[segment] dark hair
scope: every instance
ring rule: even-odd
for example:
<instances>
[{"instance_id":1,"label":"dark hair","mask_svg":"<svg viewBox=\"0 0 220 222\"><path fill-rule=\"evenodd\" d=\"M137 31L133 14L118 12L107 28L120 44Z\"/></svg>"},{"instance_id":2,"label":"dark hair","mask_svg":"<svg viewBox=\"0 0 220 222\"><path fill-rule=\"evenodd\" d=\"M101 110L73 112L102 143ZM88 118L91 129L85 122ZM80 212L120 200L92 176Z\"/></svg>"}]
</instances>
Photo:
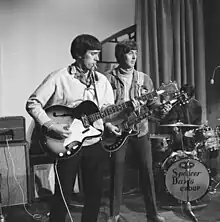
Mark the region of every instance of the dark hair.
<instances>
[{"instance_id":1,"label":"dark hair","mask_svg":"<svg viewBox=\"0 0 220 222\"><path fill-rule=\"evenodd\" d=\"M185 84L181 87L180 91L182 91L188 94L189 98L190 97L194 96L195 92L195 90L193 86L189 84Z\"/></svg>"},{"instance_id":2,"label":"dark hair","mask_svg":"<svg viewBox=\"0 0 220 222\"><path fill-rule=\"evenodd\" d=\"M101 50L102 46L100 41L95 37L91 35L87 34L83 34L78 36L72 41L71 45L71 49L70 50L71 54L74 59L78 59L79 57L83 57L85 54L87 50Z\"/></svg>"},{"instance_id":3,"label":"dark hair","mask_svg":"<svg viewBox=\"0 0 220 222\"><path fill-rule=\"evenodd\" d=\"M124 55L132 50L137 50L137 43L133 40L126 39L122 41L117 43L115 47L115 56L118 63L123 62L124 60Z\"/></svg>"}]
</instances>

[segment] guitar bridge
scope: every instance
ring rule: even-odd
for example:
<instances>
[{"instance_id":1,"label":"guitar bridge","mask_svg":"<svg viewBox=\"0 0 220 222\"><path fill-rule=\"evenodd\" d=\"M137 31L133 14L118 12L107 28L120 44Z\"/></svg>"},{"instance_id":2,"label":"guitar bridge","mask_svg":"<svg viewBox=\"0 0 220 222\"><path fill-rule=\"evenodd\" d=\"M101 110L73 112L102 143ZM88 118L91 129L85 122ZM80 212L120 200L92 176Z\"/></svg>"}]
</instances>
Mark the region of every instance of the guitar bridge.
<instances>
[{"instance_id":1,"label":"guitar bridge","mask_svg":"<svg viewBox=\"0 0 220 222\"><path fill-rule=\"evenodd\" d=\"M89 121L86 115L82 115L81 118L82 123L84 127L84 128L88 128L90 126Z\"/></svg>"}]
</instances>

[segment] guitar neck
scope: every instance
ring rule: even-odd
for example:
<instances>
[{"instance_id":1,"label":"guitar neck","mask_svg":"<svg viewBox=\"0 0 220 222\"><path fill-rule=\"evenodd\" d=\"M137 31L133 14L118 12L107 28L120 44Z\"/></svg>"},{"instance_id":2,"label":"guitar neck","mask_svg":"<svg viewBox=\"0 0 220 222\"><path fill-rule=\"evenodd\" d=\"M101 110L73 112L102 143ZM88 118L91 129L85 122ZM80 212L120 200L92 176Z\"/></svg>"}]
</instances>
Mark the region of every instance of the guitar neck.
<instances>
[{"instance_id":1,"label":"guitar neck","mask_svg":"<svg viewBox=\"0 0 220 222\"><path fill-rule=\"evenodd\" d=\"M133 107L132 101L127 101L118 105L116 105L110 106L103 111L92 114L88 116L88 118L90 122L94 122L99 119L103 119L108 116L110 116L110 115L123 110L130 107ZM153 99L158 96L157 91L153 91L153 92L145 94L141 96L136 98L138 100L144 100Z\"/></svg>"},{"instance_id":2,"label":"guitar neck","mask_svg":"<svg viewBox=\"0 0 220 222\"><path fill-rule=\"evenodd\" d=\"M108 116L110 116L110 115L123 110L125 109L133 106L131 101L129 101L122 103L122 104L110 106L108 107L104 110L100 112L95 113L88 116L88 118L90 122L94 122L99 119L103 119Z\"/></svg>"},{"instance_id":3,"label":"guitar neck","mask_svg":"<svg viewBox=\"0 0 220 222\"><path fill-rule=\"evenodd\" d=\"M99 119L104 119L106 117L111 115L112 114L130 107L133 107L132 101L129 101L122 103L118 105L114 105L109 107L103 111L99 112L97 112L88 116L88 118L90 122L94 122ZM142 95L138 97L136 97L137 100L141 100L146 101L150 99L154 99L158 97L158 92L160 91L155 90L155 91Z\"/></svg>"},{"instance_id":4,"label":"guitar neck","mask_svg":"<svg viewBox=\"0 0 220 222\"><path fill-rule=\"evenodd\" d=\"M133 126L133 125L138 123L142 120L150 116L151 115L150 110L146 110L143 105L142 108L142 113L139 114L141 115L135 115L135 117L131 118L124 122L123 123L123 127L128 129ZM168 104L172 105L172 109L173 108L178 105L180 104L184 104L184 102L186 103L188 102L185 98L181 98L185 95L177 95L175 99L171 101L167 101L166 103L161 104L161 106L166 106L164 105Z\"/></svg>"},{"instance_id":5,"label":"guitar neck","mask_svg":"<svg viewBox=\"0 0 220 222\"><path fill-rule=\"evenodd\" d=\"M133 118L128 119L127 121L123 122L123 128L126 129L130 129L133 125L138 123L142 121L140 120L142 120L148 117L150 114L149 112L145 112L142 114L137 116L136 114Z\"/></svg>"},{"instance_id":6,"label":"guitar neck","mask_svg":"<svg viewBox=\"0 0 220 222\"><path fill-rule=\"evenodd\" d=\"M129 119L128 121L124 122L124 127L128 127L129 128L135 124L139 123L142 120L148 117L150 114L148 108L146 111L146 109L143 105L142 108L143 113L139 115L134 118ZM143 95L137 98L137 99L142 100L154 99L155 98L158 96L157 91L153 91L153 92L146 94Z\"/></svg>"},{"instance_id":7,"label":"guitar neck","mask_svg":"<svg viewBox=\"0 0 220 222\"><path fill-rule=\"evenodd\" d=\"M158 97L158 93L155 89L155 91L142 95L141 96L136 98L137 100L141 100L145 101L151 99L156 99L154 98Z\"/></svg>"}]
</instances>

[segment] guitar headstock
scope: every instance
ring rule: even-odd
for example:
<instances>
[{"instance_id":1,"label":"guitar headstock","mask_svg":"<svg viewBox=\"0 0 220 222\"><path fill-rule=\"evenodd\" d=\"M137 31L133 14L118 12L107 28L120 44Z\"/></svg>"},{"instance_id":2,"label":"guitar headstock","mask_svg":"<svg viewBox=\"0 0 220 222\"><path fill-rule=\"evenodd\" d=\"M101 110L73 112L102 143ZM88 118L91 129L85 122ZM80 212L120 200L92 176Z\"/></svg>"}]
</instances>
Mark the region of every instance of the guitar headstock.
<instances>
[{"instance_id":1,"label":"guitar headstock","mask_svg":"<svg viewBox=\"0 0 220 222\"><path fill-rule=\"evenodd\" d=\"M179 92L179 89L177 84L176 81L170 81L170 82L166 84L164 83L160 84L162 85L157 89L157 93L160 95L164 94L168 94L167 95Z\"/></svg>"},{"instance_id":2,"label":"guitar headstock","mask_svg":"<svg viewBox=\"0 0 220 222\"><path fill-rule=\"evenodd\" d=\"M189 101L191 98L187 96L185 92L177 92L174 94L174 98L178 101L176 102L180 105L184 105L188 103L189 103Z\"/></svg>"}]
</instances>

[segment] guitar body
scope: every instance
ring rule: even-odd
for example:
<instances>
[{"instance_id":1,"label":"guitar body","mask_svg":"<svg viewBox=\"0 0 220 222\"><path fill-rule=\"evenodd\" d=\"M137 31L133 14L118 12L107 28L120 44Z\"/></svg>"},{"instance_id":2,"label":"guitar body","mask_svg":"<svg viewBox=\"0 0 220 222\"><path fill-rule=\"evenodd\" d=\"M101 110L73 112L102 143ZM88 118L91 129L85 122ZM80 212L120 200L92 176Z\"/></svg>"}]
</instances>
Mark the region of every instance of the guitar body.
<instances>
[{"instance_id":1,"label":"guitar body","mask_svg":"<svg viewBox=\"0 0 220 222\"><path fill-rule=\"evenodd\" d=\"M112 133L104 132L102 139L103 149L108 152L114 152L120 149L125 143L129 137L135 136L140 132L133 130L129 130L131 131L123 131L121 135L119 136L117 136Z\"/></svg>"},{"instance_id":2,"label":"guitar body","mask_svg":"<svg viewBox=\"0 0 220 222\"><path fill-rule=\"evenodd\" d=\"M119 136L114 135L116 134L110 133L106 130L103 135L102 137L103 149L108 152L114 152L120 149L123 144L124 146L124 144L129 137L135 136L140 132L136 130L134 130L134 124L139 123L142 119L147 118L149 110L147 107L148 106L143 105L140 109L140 112L137 116L137 113L133 111L130 114L124 121L119 124L114 124L114 122L112 122L113 125L117 125L117 126L120 130L123 133Z\"/></svg>"},{"instance_id":3,"label":"guitar body","mask_svg":"<svg viewBox=\"0 0 220 222\"><path fill-rule=\"evenodd\" d=\"M82 117L90 115L99 111L98 107L91 101L85 101L81 103L75 108L69 108L65 106L57 105L49 107L45 110L50 119L57 123L70 125L71 135L65 139L53 131L50 131L46 134L42 133L41 126L36 125L35 129L37 132L39 142L44 151L44 152L48 153L52 157L61 159L68 158L75 155L80 151L84 141L93 138L102 136L102 131L93 127L93 125L86 121L82 122Z\"/></svg>"}]
</instances>

